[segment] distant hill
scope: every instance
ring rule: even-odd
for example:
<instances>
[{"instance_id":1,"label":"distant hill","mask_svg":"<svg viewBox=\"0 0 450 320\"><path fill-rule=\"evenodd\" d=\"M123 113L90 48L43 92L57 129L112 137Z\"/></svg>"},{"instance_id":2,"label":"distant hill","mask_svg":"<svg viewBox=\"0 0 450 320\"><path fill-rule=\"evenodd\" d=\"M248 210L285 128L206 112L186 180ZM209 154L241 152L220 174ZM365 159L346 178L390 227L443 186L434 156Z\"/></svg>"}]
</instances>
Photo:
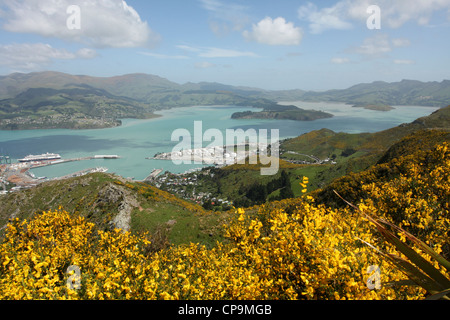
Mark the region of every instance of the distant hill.
<instances>
[{"instance_id":1,"label":"distant hill","mask_svg":"<svg viewBox=\"0 0 450 320\"><path fill-rule=\"evenodd\" d=\"M339 90L330 90L322 92L306 91L300 89L294 90L268 90L206 82L179 84L155 75L145 74L132 74L110 77L95 77L83 75L73 75L57 72L36 72L27 74L17 73L5 76L0 76L0 99L13 98L18 94L30 88L47 88L62 89L67 86L84 84L96 88L105 90L114 95L127 97L149 103L155 106L158 102L164 106L184 106L194 100L201 102L202 95L215 94L232 96L237 96L245 98L263 98L275 101L292 101L296 100L311 101L331 101L359 105L401 105L446 106L450 101L450 80L445 80L441 82L423 82L412 80L405 80L391 83L380 81L355 85L347 89Z\"/></svg>"},{"instance_id":2,"label":"distant hill","mask_svg":"<svg viewBox=\"0 0 450 320\"><path fill-rule=\"evenodd\" d=\"M181 85L155 75L143 74L132 74L110 77L94 77L82 75L73 75L57 72L37 72L35 73L23 74L17 73L0 77L0 99L14 98L19 94L31 88L48 88L61 90L73 86L86 85L90 87L104 90L115 96L130 98L147 104L150 109L156 110L173 107L213 104L224 104L241 103L245 100L245 96L257 94L263 90L247 89L212 83L189 84Z\"/></svg>"},{"instance_id":3,"label":"distant hill","mask_svg":"<svg viewBox=\"0 0 450 320\"><path fill-rule=\"evenodd\" d=\"M42 88L63 89L69 86L78 85L87 85L91 87L105 90L116 96L123 96L139 100L145 100L148 95L155 92L166 92L172 89L177 89L179 85L168 80L154 75L142 74L130 74L121 76L109 77L94 77L82 75L74 75L58 72L46 71L48 72L36 72L27 74L17 73L0 77L0 99L13 98L23 91L32 88Z\"/></svg>"},{"instance_id":4,"label":"distant hill","mask_svg":"<svg viewBox=\"0 0 450 320\"><path fill-rule=\"evenodd\" d=\"M120 125L120 118L146 118L157 117L141 102L125 97L115 96L103 89L94 88L87 85L67 85L64 89L46 88L30 88L18 94L13 98L0 100L0 129L14 130L25 129L58 128L80 129L109 127Z\"/></svg>"},{"instance_id":5,"label":"distant hill","mask_svg":"<svg viewBox=\"0 0 450 320\"><path fill-rule=\"evenodd\" d=\"M423 82L411 80L403 80L399 82L390 83L379 81L368 84L359 84L343 90L331 90L323 92L307 92L298 97L299 100L308 101L327 101L340 102L357 105L409 105L432 106L442 107L448 105L450 101L450 81L446 80L439 82Z\"/></svg>"},{"instance_id":6,"label":"distant hill","mask_svg":"<svg viewBox=\"0 0 450 320\"><path fill-rule=\"evenodd\" d=\"M0 77L0 129L72 128L100 128L120 125L119 119L126 117L137 118L145 118L152 117L152 112L163 109L201 105L229 105L248 106L265 109L263 111L243 114L234 114L235 118L287 119L306 121L329 117L333 115L313 111L297 109L288 110L276 103L279 101L331 101L352 104L356 106L386 111L393 105L447 106L450 101L450 81L434 82L424 82L408 80L394 83L376 82L369 84L359 84L344 90L333 90L322 92L316 92L297 90L270 91L261 89L206 82L179 84L155 75L137 73L111 77L95 77L83 75L73 75L50 71L25 74L17 73Z\"/></svg>"}]
</instances>

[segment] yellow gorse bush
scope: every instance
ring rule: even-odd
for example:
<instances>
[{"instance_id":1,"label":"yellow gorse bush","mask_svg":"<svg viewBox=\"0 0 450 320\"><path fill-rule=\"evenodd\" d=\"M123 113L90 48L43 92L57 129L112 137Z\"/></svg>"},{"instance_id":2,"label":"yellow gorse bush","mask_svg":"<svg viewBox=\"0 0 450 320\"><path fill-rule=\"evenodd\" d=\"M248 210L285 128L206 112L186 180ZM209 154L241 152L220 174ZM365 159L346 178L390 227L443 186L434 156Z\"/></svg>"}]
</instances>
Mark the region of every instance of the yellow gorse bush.
<instances>
[{"instance_id":1,"label":"yellow gorse bush","mask_svg":"<svg viewBox=\"0 0 450 320\"><path fill-rule=\"evenodd\" d=\"M83 218L66 212L61 208L35 215L31 220L14 220L8 225L0 247L0 299L423 299L427 294L422 288L391 286L392 282L408 279L405 275L378 256L367 243L394 254L395 248L384 243L370 224L359 214L350 208L334 209L316 203L310 195L299 198L270 203L251 209L239 209L223 227L226 240L209 249L197 244L179 245L150 254L147 249L150 244L147 235L135 235L117 230L103 232ZM369 197L358 204L361 210L400 224L414 233L437 251L445 253L449 245L448 231L450 225L448 204L450 168L448 145L444 144L428 153L421 164L413 164L399 177L389 182L363 185ZM372 266L379 266L381 289L371 290L367 284L373 274L368 273ZM73 272L67 272L70 266L76 266L80 272L80 278ZM79 289L72 289L67 284L79 280ZM309 179L303 178L302 187L306 189ZM447 270L440 270L449 279Z\"/></svg>"}]
</instances>

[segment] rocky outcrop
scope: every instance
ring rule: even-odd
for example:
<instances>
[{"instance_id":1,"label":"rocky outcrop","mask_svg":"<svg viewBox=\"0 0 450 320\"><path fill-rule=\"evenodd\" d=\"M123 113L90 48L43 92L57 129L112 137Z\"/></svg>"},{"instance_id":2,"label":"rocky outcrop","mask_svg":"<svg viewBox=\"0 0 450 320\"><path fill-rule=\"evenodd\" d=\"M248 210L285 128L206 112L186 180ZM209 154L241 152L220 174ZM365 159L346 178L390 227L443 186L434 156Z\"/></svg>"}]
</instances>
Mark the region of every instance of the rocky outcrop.
<instances>
[{"instance_id":1,"label":"rocky outcrop","mask_svg":"<svg viewBox=\"0 0 450 320\"><path fill-rule=\"evenodd\" d=\"M99 191L97 199L93 206L103 207L104 206L113 206L117 208L118 212L113 218L109 225L111 229L118 228L124 231L129 231L130 229L131 214L134 208L138 208L140 205L138 201L134 195L127 189L117 185L110 183L103 188Z\"/></svg>"}]
</instances>

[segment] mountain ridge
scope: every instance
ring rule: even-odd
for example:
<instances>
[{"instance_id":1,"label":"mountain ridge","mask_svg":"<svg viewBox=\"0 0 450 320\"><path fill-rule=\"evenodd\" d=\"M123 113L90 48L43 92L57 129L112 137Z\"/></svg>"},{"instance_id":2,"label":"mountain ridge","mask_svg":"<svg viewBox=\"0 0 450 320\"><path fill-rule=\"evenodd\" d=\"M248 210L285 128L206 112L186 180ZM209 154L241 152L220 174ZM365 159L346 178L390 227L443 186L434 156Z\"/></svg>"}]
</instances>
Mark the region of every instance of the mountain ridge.
<instances>
[{"instance_id":1,"label":"mountain ridge","mask_svg":"<svg viewBox=\"0 0 450 320\"><path fill-rule=\"evenodd\" d=\"M156 75L137 73L108 77L95 77L84 75L71 75L66 73L51 71L27 73L16 73L0 77L0 129L9 130L62 128L75 129L102 128L120 125L120 118L144 118L155 117L154 111L173 108L200 105L233 105L260 108L264 108L263 112L243 113L233 114L234 118L288 119L300 121L310 121L334 115L313 110L305 110L291 106L292 110L285 110L286 106L282 106L277 102L286 101L340 102L387 112L395 105L446 106L450 100L450 81L421 82L416 80L404 80L393 83L378 81L367 84L358 84L343 90L331 90L319 92L296 90L272 91L249 87L235 86L213 82L207 82L179 84Z\"/></svg>"},{"instance_id":2,"label":"mountain ridge","mask_svg":"<svg viewBox=\"0 0 450 320\"><path fill-rule=\"evenodd\" d=\"M53 71L43 71L45 72L15 73L8 75L0 76L0 99L12 98L27 88L48 87L61 88L66 85L73 84L87 84L93 87L106 90L115 95L128 97L147 102L157 101L151 94L157 94L183 93L187 91L207 91L211 93L226 91L243 96L265 98L273 100L285 100L324 101L343 102L351 104L371 103L376 104L401 105L405 104L412 105L447 106L446 101L450 101L450 80L424 82L416 80L404 79L398 82L374 81L370 83L359 83L345 89L332 89L324 91L308 91L300 89L286 90L271 90L242 86L236 86L214 82L203 82L195 83L189 82L182 84L176 83L157 75L142 73L134 73L108 77L100 77L84 75L71 75L66 73Z\"/></svg>"}]
</instances>

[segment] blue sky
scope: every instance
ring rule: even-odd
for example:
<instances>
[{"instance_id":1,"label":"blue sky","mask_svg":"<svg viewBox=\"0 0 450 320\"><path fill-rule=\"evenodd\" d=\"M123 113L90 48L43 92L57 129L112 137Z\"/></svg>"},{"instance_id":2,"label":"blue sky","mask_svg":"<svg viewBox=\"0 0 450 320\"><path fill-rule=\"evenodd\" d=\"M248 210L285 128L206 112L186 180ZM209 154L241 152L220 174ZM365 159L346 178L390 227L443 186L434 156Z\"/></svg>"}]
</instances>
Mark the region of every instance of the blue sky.
<instances>
[{"instance_id":1,"label":"blue sky","mask_svg":"<svg viewBox=\"0 0 450 320\"><path fill-rule=\"evenodd\" d=\"M178 83L206 81L268 89L290 89L321 90L346 88L358 83L377 81L398 81L405 79L428 81L440 81L450 78L450 0L342 0L338 1L246 0L241 1L209 0L97 0L0 0L0 75L49 70L96 76L112 76L133 73L155 74ZM368 18L370 23L380 21L380 28L368 28ZM376 11L367 9L374 4L380 9L379 20ZM80 11L67 10L71 5Z\"/></svg>"}]
</instances>

